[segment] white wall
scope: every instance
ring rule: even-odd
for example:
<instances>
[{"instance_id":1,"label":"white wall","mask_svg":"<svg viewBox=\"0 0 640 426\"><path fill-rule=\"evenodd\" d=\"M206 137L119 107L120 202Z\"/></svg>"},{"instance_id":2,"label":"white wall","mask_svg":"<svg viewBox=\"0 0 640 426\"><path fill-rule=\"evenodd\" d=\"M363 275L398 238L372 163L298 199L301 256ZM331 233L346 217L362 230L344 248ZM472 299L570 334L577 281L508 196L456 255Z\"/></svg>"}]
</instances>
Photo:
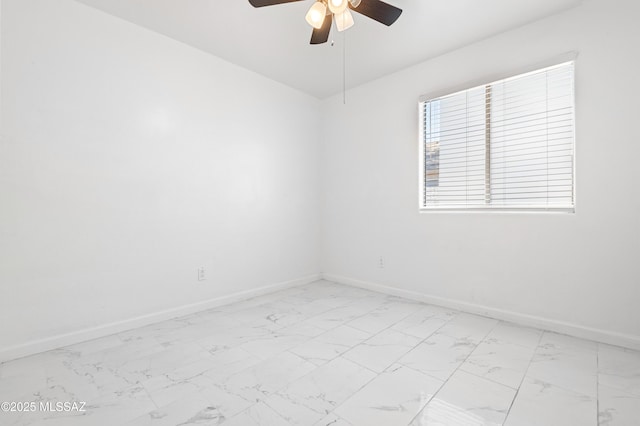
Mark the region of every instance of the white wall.
<instances>
[{"instance_id":1,"label":"white wall","mask_svg":"<svg viewBox=\"0 0 640 426\"><path fill-rule=\"evenodd\" d=\"M638 112L640 89L638 49L640 45L640 3L632 0L588 0L577 8L450 53L349 91L345 107L340 95L323 102L325 132L321 146L322 202L322 269L329 277L365 285L378 284L418 294L447 299L452 304L495 314L503 310L517 313L506 318L541 319L538 324L597 338L613 337L609 341L640 347L640 187ZM460 85L479 78L536 64L577 49L577 214L418 213L418 123L417 102L420 95ZM384 270L378 267L379 256L384 256Z\"/></svg>"},{"instance_id":2,"label":"white wall","mask_svg":"<svg viewBox=\"0 0 640 426\"><path fill-rule=\"evenodd\" d=\"M177 42L70 0L2 0L2 141L0 147L0 351L14 348L13 355L30 352L19 348L35 341L316 274L318 267L318 213L317 133L319 102L313 98ZM201 264L207 267L208 280L198 283L196 271Z\"/></svg>"},{"instance_id":3,"label":"white wall","mask_svg":"<svg viewBox=\"0 0 640 426\"><path fill-rule=\"evenodd\" d=\"M338 95L320 104L314 99L201 52L69 0L2 0L1 30L0 225L0 357L46 347L32 342L84 330L289 280L313 276L320 268L330 276L391 286L396 289L540 317L622 336L632 343L640 340L639 286L640 214L637 120L639 6L631 0L589 0L579 8L440 57L350 91L346 107ZM421 94L545 60L569 50L580 51L577 67L577 211L576 215L418 213L417 98ZM196 282L196 267L207 266L207 281ZM318 154L322 179L320 218L318 212ZM313 136L321 123L324 131L320 152ZM384 256L385 269L378 268L378 257ZM320 257L316 247L322 232Z\"/></svg>"}]
</instances>

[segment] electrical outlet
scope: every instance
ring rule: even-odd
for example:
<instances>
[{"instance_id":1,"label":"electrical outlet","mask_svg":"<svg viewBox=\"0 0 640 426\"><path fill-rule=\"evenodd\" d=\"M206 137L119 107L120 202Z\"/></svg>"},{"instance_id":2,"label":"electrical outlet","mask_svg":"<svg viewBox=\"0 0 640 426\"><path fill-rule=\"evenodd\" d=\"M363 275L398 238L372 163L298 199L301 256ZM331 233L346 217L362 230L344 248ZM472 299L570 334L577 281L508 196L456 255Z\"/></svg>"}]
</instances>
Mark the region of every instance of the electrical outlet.
<instances>
[{"instance_id":1,"label":"electrical outlet","mask_svg":"<svg viewBox=\"0 0 640 426\"><path fill-rule=\"evenodd\" d=\"M198 281L202 281L206 280L206 274L205 267L203 266L201 267L199 267L197 273L198 271Z\"/></svg>"},{"instance_id":2,"label":"electrical outlet","mask_svg":"<svg viewBox=\"0 0 640 426\"><path fill-rule=\"evenodd\" d=\"M384 258L381 256L380 255L378 266L380 269L384 269Z\"/></svg>"}]
</instances>

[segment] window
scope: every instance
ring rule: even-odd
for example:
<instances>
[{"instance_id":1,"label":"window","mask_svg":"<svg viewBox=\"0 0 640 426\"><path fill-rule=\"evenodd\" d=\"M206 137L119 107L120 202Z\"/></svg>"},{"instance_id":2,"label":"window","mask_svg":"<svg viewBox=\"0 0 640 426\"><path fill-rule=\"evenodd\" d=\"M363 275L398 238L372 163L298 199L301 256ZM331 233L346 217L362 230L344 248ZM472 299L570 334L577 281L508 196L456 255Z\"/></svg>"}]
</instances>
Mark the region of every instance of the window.
<instances>
[{"instance_id":1,"label":"window","mask_svg":"<svg viewBox=\"0 0 640 426\"><path fill-rule=\"evenodd\" d=\"M422 210L449 209L492 210L498 209L557 210L574 211L574 62L562 64L420 102L421 126L421 206Z\"/></svg>"}]
</instances>

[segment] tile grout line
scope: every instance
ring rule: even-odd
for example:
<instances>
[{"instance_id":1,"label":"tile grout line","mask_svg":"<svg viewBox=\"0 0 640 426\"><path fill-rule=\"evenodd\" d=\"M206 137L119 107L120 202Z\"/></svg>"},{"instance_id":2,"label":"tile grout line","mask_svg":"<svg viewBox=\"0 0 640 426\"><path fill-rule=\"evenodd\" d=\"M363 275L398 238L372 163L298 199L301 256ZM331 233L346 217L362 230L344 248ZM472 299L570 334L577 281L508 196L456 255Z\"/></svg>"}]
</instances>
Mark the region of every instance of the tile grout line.
<instances>
[{"instance_id":1,"label":"tile grout line","mask_svg":"<svg viewBox=\"0 0 640 426\"><path fill-rule=\"evenodd\" d=\"M530 359L526 369L525 370L522 378L519 385L516 390L516 392L507 411L505 418L504 424L506 424L510 414L513 406L519 394L522 385L527 376L529 370L537 352L543 337L548 332L542 330L536 346Z\"/></svg>"},{"instance_id":2,"label":"tile grout line","mask_svg":"<svg viewBox=\"0 0 640 426\"><path fill-rule=\"evenodd\" d=\"M288 421L282 415L282 414L266 403L266 399L272 395L274 395L296 381L301 379L309 375L321 367L316 365L302 357L290 351L290 350L294 348L290 348L278 353L271 357L260 361L259 363L234 373L225 380L245 372L259 365L272 359L281 354L286 353L290 354L310 364L314 365L314 368L304 375L290 382L279 388L264 398L252 404L244 410L230 417L230 419L245 413L251 409L255 407L262 402L273 411L281 418L285 421ZM343 307L345 306L339 306L341 307L332 308L317 314L305 319L303 322L307 321L309 319ZM326 333L333 330L343 324L341 324L329 329L317 336L317 337ZM247 322L239 325L239 327L248 325L252 322ZM246 309L253 309L262 305L262 304L254 306ZM227 390L223 387L220 388L227 393ZM243 399L245 398L239 395L236 395ZM307 341L312 340L314 337L307 340ZM235 348L238 348L242 345L239 345ZM265 303L271 303L270 301ZM373 310L378 307L371 309ZM326 363L322 365L323 367ZM218 384L221 386L223 384ZM245 352L249 353L248 351Z\"/></svg>"},{"instance_id":3,"label":"tile grout line","mask_svg":"<svg viewBox=\"0 0 640 426\"><path fill-rule=\"evenodd\" d=\"M420 339L419 337L410 335L398 330L392 330L409 337L414 337L420 340L412 348L400 357L396 359L396 361L414 349L432 336L443 327L450 322L453 318L448 320L427 337ZM343 355L354 349L356 347L377 336L382 333L391 329L400 322L404 320L414 314L412 313L378 332L374 334L370 337L357 345L353 346L342 354ZM427 306L434 306L432 305L424 304ZM350 326L352 328L356 328L351 326Z\"/></svg>"},{"instance_id":4,"label":"tile grout line","mask_svg":"<svg viewBox=\"0 0 640 426\"><path fill-rule=\"evenodd\" d=\"M548 384L556 388L572 393L579 395L584 396L591 399L595 399L594 394L590 394L586 392L584 393L573 388L555 383L552 383L546 380L539 379L534 377L529 377L543 383ZM596 343L596 362L597 360L597 348L599 343L591 340L585 339L579 339L587 342ZM559 334L552 331L540 330L543 331L543 335L548 334ZM596 381L598 380L597 375L597 370L596 373ZM566 334L561 336L567 336ZM537 352L538 347L535 351ZM529 365L530 367L532 360ZM567 337L572 337L571 335ZM527 372L529 368L528 366Z\"/></svg>"},{"instance_id":5,"label":"tile grout line","mask_svg":"<svg viewBox=\"0 0 640 426\"><path fill-rule=\"evenodd\" d=\"M386 302L382 302L379 306L374 307L360 315L351 319L347 322L340 323L335 326L325 330L317 336L311 337L305 342L286 349L276 354L272 357L262 360L261 363L267 361L284 352L288 352L306 361L307 362L311 362L300 356L290 351L309 341L313 340L334 330L342 326L347 326L361 332L367 333L367 332L348 325L349 323L369 314L380 307L380 306ZM346 307L347 305L332 308L311 316L300 322L302 323L319 316L330 312L339 309ZM397 323L394 323L389 327L379 332L372 335L368 338L365 341L370 339L391 327ZM247 326L251 324L251 322L247 322L238 326ZM333 360L327 362L315 367L318 368L325 365ZM345 353L352 349L352 347L335 358L335 359L341 356ZM368 293L377 294L377 293L366 290L361 290ZM257 305L248 309L252 309L262 305ZM232 376L239 374L241 372L235 372ZM403 317L399 322L405 319L407 317ZM271 334L275 331L269 330ZM406 316L412 315L412 312ZM285 329L289 327L284 327L281 329ZM358 346L361 342L353 347ZM249 367L243 371L253 367ZM421 305L424 303L417 303ZM276 332L280 331L281 330L276 330ZM265 303L271 303L270 301ZM197 340L195 344L198 344ZM424 304L426 306L430 305ZM242 346L239 345L235 347ZM203 349L207 350L206 348Z\"/></svg>"},{"instance_id":6,"label":"tile grout line","mask_svg":"<svg viewBox=\"0 0 640 426\"><path fill-rule=\"evenodd\" d=\"M336 329L337 328L343 326L348 326L356 330L361 331L366 333L367 332L348 325L349 323L365 316L378 309L389 301L390 296L383 293L378 293L385 297L380 303L358 316L351 319L347 322L343 322L333 327L328 329L319 335L308 339L307 342ZM326 363L319 365L314 365L314 368L306 374L295 380L286 384L269 395L274 395L296 381L300 380L316 371L319 368L340 357L358 345L363 344L361 342ZM259 364L268 361L276 356L286 352L299 358L313 365L313 363L298 355L290 351L300 344L276 354L272 357L268 358L253 366L248 367L231 375L230 377L240 374L249 370ZM306 318L301 322L305 322L314 318L348 306L348 304L341 306L333 307ZM257 308L266 304L273 303L283 298L278 298L278 299L266 301L265 302L236 311L232 312L233 313L241 312ZM411 312L386 328L372 335L367 339L365 341L370 339L387 330L416 312ZM371 380L373 380L381 374L362 365L354 361L344 358L344 359L354 363L377 375ZM247 321L238 325L238 327L249 326L256 321ZM266 400L261 400L252 405L242 412L247 411L261 402ZM366 290L362 289L360 290L372 295L379 294L377 293ZM415 304L424 307L432 305L421 302ZM428 338L428 337L415 344L414 348ZM201 347L203 346L196 341L196 344ZM264 403L272 409L274 408L271 407L266 402ZM274 332L274 330L269 330L270 334ZM443 324L440 328L450 321L450 320ZM356 391L356 393L361 390L361 388ZM209 352L206 348L202 348ZM369 382L362 386L366 386ZM403 300L403 298L399 298L398 299ZM413 348L408 351L407 352L413 350Z\"/></svg>"},{"instance_id":7,"label":"tile grout line","mask_svg":"<svg viewBox=\"0 0 640 426\"><path fill-rule=\"evenodd\" d=\"M493 379L471 372L468 371L460 368L460 371L473 376L493 383L513 390L516 391L518 389L513 387L497 381Z\"/></svg>"},{"instance_id":8,"label":"tile grout line","mask_svg":"<svg viewBox=\"0 0 640 426\"><path fill-rule=\"evenodd\" d=\"M346 360L352 362L361 367L376 374L371 380L366 383L353 393L341 403L332 409L327 415L332 414L336 415L335 412L338 408L346 403L352 397L359 392L366 386L375 380L388 370L388 368L400 359L425 341L443 327L450 322L454 318L451 318L444 322L441 326L428 336L419 341L410 349L394 361L380 373L360 364L359 362L344 358ZM341 357L348 352L356 347L387 330L392 329L392 327L401 322L410 316L416 313L417 311L411 313L388 327L373 335L368 339L354 346L350 349L344 352L334 359ZM429 306L435 306L432 305L419 302L420 305ZM459 312L452 310L452 311L456 312L456 317ZM405 333L398 331L400 333L409 336ZM432 396L427 403L434 397ZM349 326L355 329L357 328ZM415 335L410 337L416 337ZM348 325L348 323L343 325Z\"/></svg>"},{"instance_id":9,"label":"tile grout line","mask_svg":"<svg viewBox=\"0 0 640 426\"><path fill-rule=\"evenodd\" d=\"M301 358L306 359L298 355L290 351L308 342L335 330L340 327L346 326L357 331L364 333L368 333L368 332L349 325L349 323L369 314L380 307L380 305L367 312L346 322L341 323L325 331L317 336L311 338L305 342L287 349L282 352L289 352ZM318 368L323 366L336 359L343 356L346 353L350 351L357 346L358 346L376 336L396 324L396 322L390 326L374 334L370 334L368 338L353 346L341 353L337 356L326 362L322 364L317 366ZM362 367L366 368L371 371L374 371L357 363L355 363ZM336 309L343 308L341 307L335 308ZM332 310L323 313L330 312ZM399 321L402 321L405 317ZM407 317L411 315L410 313Z\"/></svg>"},{"instance_id":10,"label":"tile grout line","mask_svg":"<svg viewBox=\"0 0 640 426\"><path fill-rule=\"evenodd\" d=\"M296 345L290 348L288 348L276 354L269 358L263 359L258 363L252 366L246 368L240 371L236 372L228 377L233 377L254 367L262 363L270 360L281 354L286 352L304 360L306 362L313 363L304 358L297 354L290 351L304 343L300 343L300 345ZM305 343L325 334L330 332L341 326L346 325L346 323L342 323L326 330L322 333L317 336L311 337L305 341ZM331 308L327 310L311 316L300 323L305 322L310 319L325 314L334 310L343 308L346 306L338 306L340 307ZM304 377L309 374L310 374L318 368L327 364L327 362L318 366L314 364L315 368L300 378ZM249 326L253 322L249 322L238 325L238 327ZM366 315L370 312L378 308L379 306L375 307L365 313L362 315ZM262 305L257 305L246 309L253 309ZM229 348L240 348L242 344ZM273 329L268 331L270 334L274 333ZM279 330L276 330L276 332L286 328L289 327L283 327ZM195 343L202 347L197 341ZM265 303L271 303L270 301ZM353 319L360 318L357 317ZM205 350L210 351L205 348ZM250 352L246 351L252 355Z\"/></svg>"},{"instance_id":11,"label":"tile grout line","mask_svg":"<svg viewBox=\"0 0 640 426\"><path fill-rule=\"evenodd\" d=\"M289 420L284 417L283 415L268 404L267 404L265 400L261 400L252 405L244 410L230 417L229 420L241 415L247 413L252 409L262 403L268 408L274 412L278 417L284 421L284 422L289 423Z\"/></svg>"},{"instance_id":12,"label":"tile grout line","mask_svg":"<svg viewBox=\"0 0 640 426\"><path fill-rule=\"evenodd\" d=\"M354 363L362 367L379 375L385 372L386 370L400 359L430 338L432 336L437 333L440 329L449 323L453 318L448 320L432 333L428 336L418 341L413 347L393 361L393 362L380 373L375 371L368 367L364 366L358 362L350 359L345 357L345 359ZM402 321L408 317L408 316L403 319L395 323L372 336L368 339L352 347L338 356L341 357L356 347L361 345L372 338L390 329L398 323ZM421 339L416 336L412 336L402 332L398 331L400 333L410 337L415 337ZM426 306L432 306L431 304ZM417 371L419 370L411 369Z\"/></svg>"},{"instance_id":13,"label":"tile grout line","mask_svg":"<svg viewBox=\"0 0 640 426\"><path fill-rule=\"evenodd\" d=\"M325 413L323 418L330 414L334 414L334 412L354 395L362 390L366 386L379 377L381 373L378 373L368 368L363 366L356 362L343 358L345 360L353 363L370 372L374 373L374 376L368 381L361 386L350 395L343 401L339 404L334 407L329 412ZM334 359L342 358L342 354ZM310 409L312 411L316 411L311 409Z\"/></svg>"},{"instance_id":14,"label":"tile grout line","mask_svg":"<svg viewBox=\"0 0 640 426\"><path fill-rule=\"evenodd\" d=\"M394 326L417 312L418 311L411 313L382 330L372 335L364 341L352 347L326 363L323 366L336 359L340 358L353 363L375 374L373 378L360 387L341 403L337 405L325 415L333 414L341 418L341 417L335 414L335 410L346 403L349 399L359 392L365 387L375 380L388 370L388 368L408 353L414 349L436 333L453 319L453 317L445 321L441 326L428 336L420 340L410 349L395 360L381 372L376 371L359 363L359 362L343 357L346 353L374 337L390 329ZM342 326L346 326L364 332L364 331L348 325L348 323L343 323ZM435 306L433 305L419 302L418 305L431 306ZM456 312L456 317L461 311L451 310L452 312ZM412 337L417 337L398 331L400 333ZM357 317L349 322L353 321L361 317ZM411 368L405 366L401 364L404 368ZM428 403L433 397L433 396L426 402ZM367 315L371 311L363 315ZM418 371L413 369L411 370Z\"/></svg>"},{"instance_id":15,"label":"tile grout line","mask_svg":"<svg viewBox=\"0 0 640 426\"><path fill-rule=\"evenodd\" d=\"M261 400L252 405L240 413L236 414L236 416L249 410L257 405L262 402L272 410L277 413L279 417L284 418L281 413L280 413L272 407L266 402L266 399L271 396L276 394L290 385L310 375L320 368L326 365L334 360L342 357L343 355L354 347L346 351L329 361L319 366L314 364L314 368L310 371L304 375L287 384L268 395L267 398ZM349 322L353 321L369 314L384 304L384 301L381 304L375 307L359 316L352 319L348 322L339 324L334 327L329 329L317 336L308 340L312 340L337 328L343 326L348 326ZM342 358L347 361L352 362L357 365L375 374L375 376L355 391L347 400L356 393L358 392L381 374L347 358ZM276 355L278 355L286 352L299 358L313 365L313 363L300 356L290 351L298 346L294 346L283 351ZM384 331L413 314L414 313L409 313L407 316L394 323L390 326L379 332L371 336L367 340L372 338L383 331ZM306 321L316 316L322 315L328 312L338 309L344 308L347 305L330 309L326 311L313 316L304 320ZM366 331L355 328L356 327L349 326L349 327L366 333ZM338 406L343 404L340 404L328 413L325 415L331 414ZM429 306L428 304L424 304L420 302L419 305ZM241 371L246 371L253 367L249 367ZM270 358L261 362L267 361L273 357ZM239 374L240 373L235 373L232 376ZM288 421L287 418L283 420ZM360 342L356 347L361 344ZM366 290L362 291L370 292Z\"/></svg>"},{"instance_id":16,"label":"tile grout line","mask_svg":"<svg viewBox=\"0 0 640 426\"><path fill-rule=\"evenodd\" d=\"M480 341L476 344L471 352L465 358L452 372L443 383L440 387L423 407L411 420L410 425L422 412L426 407L441 391L446 385L453 376L467 360L473 353L477 348L486 338L491 332L493 332L498 325L504 321L497 320L496 324L488 331ZM459 370L464 371L465 370Z\"/></svg>"}]
</instances>

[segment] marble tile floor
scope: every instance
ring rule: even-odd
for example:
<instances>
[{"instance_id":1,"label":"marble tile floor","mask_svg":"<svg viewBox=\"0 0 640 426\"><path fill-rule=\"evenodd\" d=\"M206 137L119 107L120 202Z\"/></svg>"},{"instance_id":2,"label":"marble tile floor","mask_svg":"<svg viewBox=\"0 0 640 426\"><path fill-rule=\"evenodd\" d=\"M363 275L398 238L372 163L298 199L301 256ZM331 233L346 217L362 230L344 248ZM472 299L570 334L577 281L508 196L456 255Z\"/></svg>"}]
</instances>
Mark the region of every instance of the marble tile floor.
<instances>
[{"instance_id":1,"label":"marble tile floor","mask_svg":"<svg viewBox=\"0 0 640 426\"><path fill-rule=\"evenodd\" d=\"M476 425L543 426L640 425L640 353L629 350L534 329L324 281L318 282L165 322L5 363L0 366L0 400L37 404L35 412L0 412L0 425L127 425L326 426ZM84 411L39 408L58 407L49 402L85 402Z\"/></svg>"}]
</instances>

